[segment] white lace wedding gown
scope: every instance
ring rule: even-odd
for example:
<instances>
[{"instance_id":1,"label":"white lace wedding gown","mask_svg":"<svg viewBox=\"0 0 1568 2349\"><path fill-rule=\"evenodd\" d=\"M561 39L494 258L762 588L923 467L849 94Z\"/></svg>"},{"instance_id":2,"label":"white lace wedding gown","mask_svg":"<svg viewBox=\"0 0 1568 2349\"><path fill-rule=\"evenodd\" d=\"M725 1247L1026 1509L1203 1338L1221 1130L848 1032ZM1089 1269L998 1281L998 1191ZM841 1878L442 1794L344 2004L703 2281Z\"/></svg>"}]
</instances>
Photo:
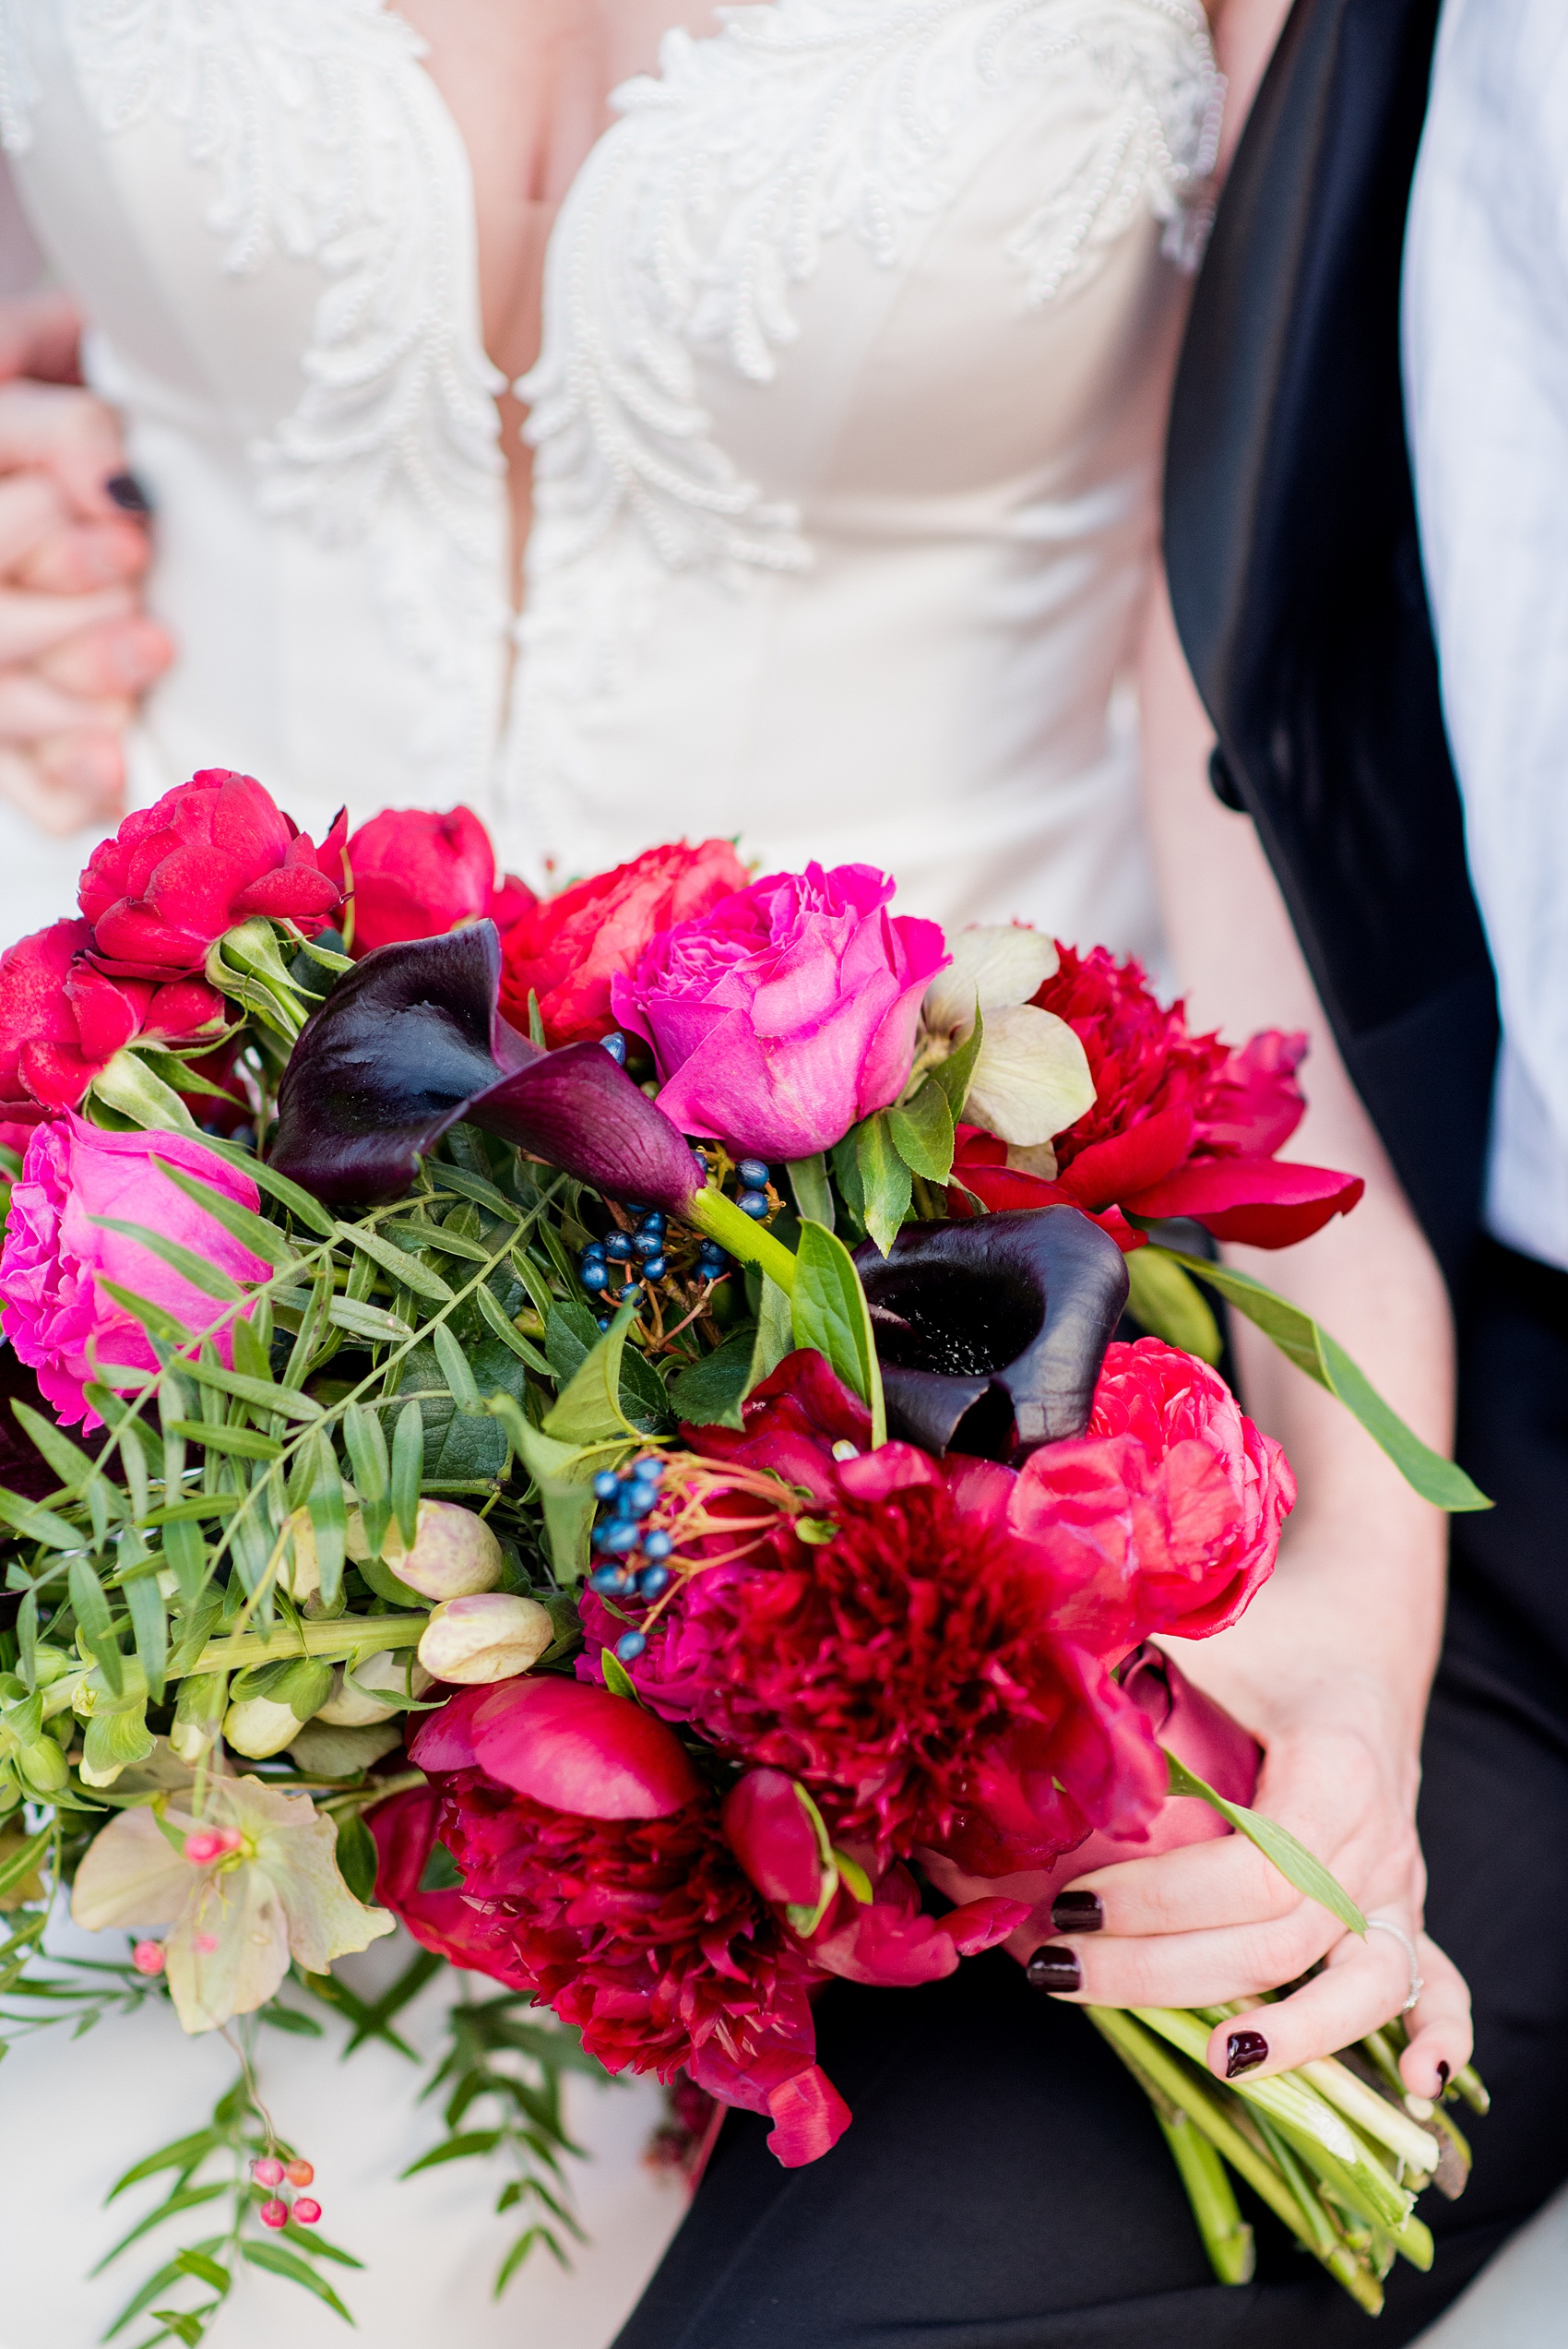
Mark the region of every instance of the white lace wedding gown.
<instances>
[{"instance_id":1,"label":"white lace wedding gown","mask_svg":"<svg viewBox=\"0 0 1568 2349\"><path fill-rule=\"evenodd\" d=\"M538 453L535 527L514 662L495 376L480 342L472 191L463 147L408 30L375 0L0 0L0 128L39 240L93 320L90 378L125 413L131 459L159 510L151 602L182 650L137 725L132 761L140 800L208 764L253 770L317 837L337 805L470 803L490 822L505 862L539 880L600 867L673 834L734 833L768 864L866 859L897 874L903 906L950 921L1020 918L1158 959L1158 929L1138 813L1133 716L1121 686L1155 546L1160 436L1220 94L1196 0L784 0L734 12L716 37L672 35L569 196L551 246L543 357L525 387ZM598 2349L677 2212L612 2159L583 2299L529 2272L490 2317L476 2275L501 2238L461 2169L426 2198L391 2175L422 2141L386 2076L309 2069L290 2044L279 2124L312 2145L330 2224L356 2186L386 2176L356 2243L392 2282L385 2337L412 2343L461 2308L463 2340ZM96 2237L77 2217L136 2152L194 2124L211 2053L165 2045L148 2087L117 2101L114 2024L81 2043L20 2050L0 2072L1 2208L37 2213L7 2258L7 2307L34 2295L25 2337L85 2337L104 2300L71 2299ZM10 936L67 910L82 841L48 853L0 836L0 912ZM649 2107L604 2097L592 2125L629 2145ZM214 2349L259 2341L264 2319L230 2308ZM291 2340L315 2340L313 2310L271 2300Z\"/></svg>"}]
</instances>

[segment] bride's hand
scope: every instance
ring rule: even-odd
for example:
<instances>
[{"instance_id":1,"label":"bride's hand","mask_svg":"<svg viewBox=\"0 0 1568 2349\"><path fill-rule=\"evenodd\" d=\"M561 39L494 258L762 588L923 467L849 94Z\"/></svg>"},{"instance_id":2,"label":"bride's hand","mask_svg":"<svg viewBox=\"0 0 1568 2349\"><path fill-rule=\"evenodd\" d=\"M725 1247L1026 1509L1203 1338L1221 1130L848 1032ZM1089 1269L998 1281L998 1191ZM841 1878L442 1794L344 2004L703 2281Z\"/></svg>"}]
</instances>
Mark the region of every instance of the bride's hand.
<instances>
[{"instance_id":1,"label":"bride's hand","mask_svg":"<svg viewBox=\"0 0 1568 2349\"><path fill-rule=\"evenodd\" d=\"M1094 1915L1084 1896L1094 1896L1103 1921L1096 1931L1062 1931L1030 1963L1030 1979L1056 1995L1110 2006L1204 2007L1262 1996L1325 1959L1324 1969L1289 1996L1215 2028L1206 2055L1217 2077L1262 2077L1340 2050L1402 2011L1411 1992L1409 1956L1397 1933L1374 1929L1355 1937L1318 1903L1303 1899L1245 1837L1231 1835L1094 1871L1067 1883L1056 1911L1072 1926ZM1411 2037L1400 2068L1408 2091L1432 2098L1472 2052L1468 1992L1455 1967L1420 1930L1426 1877L1414 1821L1418 1771L1408 1736L1376 1681L1337 1658L1320 1675L1304 1670L1283 1688L1274 1718L1259 1722L1255 1701L1247 1715L1267 1747L1253 1807L1285 1826L1324 1864L1366 1915L1397 1927L1414 1945L1422 1991L1407 2019ZM1051 1952L1070 1952L1080 1973L1077 1986L1051 1981Z\"/></svg>"},{"instance_id":2,"label":"bride's hand","mask_svg":"<svg viewBox=\"0 0 1568 2349\"><path fill-rule=\"evenodd\" d=\"M85 389L18 379L0 385L0 793L48 832L63 835L115 815L125 778L122 737L138 698L166 668L174 650L166 633L140 611L138 584L149 557L147 531L125 501L136 501L114 413Z\"/></svg>"}]
</instances>

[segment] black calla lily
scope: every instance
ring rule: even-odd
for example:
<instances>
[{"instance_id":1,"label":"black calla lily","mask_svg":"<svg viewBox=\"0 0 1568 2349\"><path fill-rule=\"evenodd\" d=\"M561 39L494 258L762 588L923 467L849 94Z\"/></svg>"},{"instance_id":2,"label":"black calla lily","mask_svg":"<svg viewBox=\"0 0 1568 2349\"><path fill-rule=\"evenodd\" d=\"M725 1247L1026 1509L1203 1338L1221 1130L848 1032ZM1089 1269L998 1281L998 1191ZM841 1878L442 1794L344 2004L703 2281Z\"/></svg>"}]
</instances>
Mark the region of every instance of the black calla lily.
<instances>
[{"instance_id":1,"label":"black calla lily","mask_svg":"<svg viewBox=\"0 0 1568 2349\"><path fill-rule=\"evenodd\" d=\"M499 1015L500 945L494 924L484 920L443 936L379 948L342 977L301 1032L282 1079L270 1163L329 1204L369 1204L400 1196L411 1184L421 1159L451 1126L465 1118L615 1198L645 1199L676 1214L692 1214L703 1181L691 1149L677 1128L598 1043L578 1043L544 1053L517 1033Z\"/></svg>"},{"instance_id":2,"label":"black calla lily","mask_svg":"<svg viewBox=\"0 0 1568 2349\"><path fill-rule=\"evenodd\" d=\"M1063 1204L1037 1210L997 1212L972 1220L906 1224L885 1259L872 1241L856 1251L855 1261L868 1298L883 1377L889 1431L939 1456L950 1449L1017 1462L1045 1443L1081 1434L1088 1423L1100 1366L1128 1295L1128 1276L1121 1249L1090 1218Z\"/></svg>"}]
</instances>

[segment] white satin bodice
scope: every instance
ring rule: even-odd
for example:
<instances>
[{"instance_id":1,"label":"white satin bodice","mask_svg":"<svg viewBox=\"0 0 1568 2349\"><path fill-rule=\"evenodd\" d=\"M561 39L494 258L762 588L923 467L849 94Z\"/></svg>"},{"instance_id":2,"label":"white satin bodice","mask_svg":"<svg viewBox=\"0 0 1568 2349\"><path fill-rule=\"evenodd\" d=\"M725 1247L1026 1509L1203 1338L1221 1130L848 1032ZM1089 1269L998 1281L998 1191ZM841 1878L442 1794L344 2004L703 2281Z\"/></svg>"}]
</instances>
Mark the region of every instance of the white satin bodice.
<instances>
[{"instance_id":1,"label":"white satin bodice","mask_svg":"<svg viewBox=\"0 0 1568 2349\"><path fill-rule=\"evenodd\" d=\"M566 202L551 248L542 358L525 386L537 450L536 518L515 667L494 374L481 344L472 191L461 142L407 28L377 0L9 0L0 11L0 124L40 239L93 320L91 378L126 414L132 459L160 511L151 601L182 649L137 729L135 794L143 799L203 764L248 767L312 829L338 805L467 800L491 822L506 862L538 879L568 877L674 833L735 832L767 864L861 857L897 872L907 906L949 920L1018 916L1151 954L1158 936L1137 805L1133 717L1118 691L1153 552L1162 422L1220 93L1197 0L783 0L731 12L716 37L669 36L658 77L634 83Z\"/></svg>"}]
</instances>

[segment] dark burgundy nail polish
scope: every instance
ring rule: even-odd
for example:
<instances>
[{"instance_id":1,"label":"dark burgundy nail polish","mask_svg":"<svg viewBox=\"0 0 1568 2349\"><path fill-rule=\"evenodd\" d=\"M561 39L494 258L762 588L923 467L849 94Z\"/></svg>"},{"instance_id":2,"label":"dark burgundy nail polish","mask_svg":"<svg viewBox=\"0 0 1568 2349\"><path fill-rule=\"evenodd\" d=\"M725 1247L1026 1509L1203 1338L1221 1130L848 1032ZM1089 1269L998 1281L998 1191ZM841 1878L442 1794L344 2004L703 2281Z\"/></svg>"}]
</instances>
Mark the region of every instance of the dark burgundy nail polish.
<instances>
[{"instance_id":1,"label":"dark burgundy nail polish","mask_svg":"<svg viewBox=\"0 0 1568 2349\"><path fill-rule=\"evenodd\" d=\"M128 471L109 477L104 483L105 493L123 512L137 517L148 517L153 511L152 501L136 475Z\"/></svg>"},{"instance_id":2,"label":"dark burgundy nail polish","mask_svg":"<svg viewBox=\"0 0 1568 2349\"><path fill-rule=\"evenodd\" d=\"M1266 2039L1255 2030L1247 2029L1231 2033L1227 2040L1226 2078L1234 2079L1253 2069L1266 2059L1269 2052Z\"/></svg>"},{"instance_id":3,"label":"dark burgundy nail polish","mask_svg":"<svg viewBox=\"0 0 1568 2349\"><path fill-rule=\"evenodd\" d=\"M1026 1972L1031 1985L1043 1992L1052 1993L1074 1992L1081 1987L1082 1977L1078 1960L1071 1950L1059 1945L1047 1945L1035 1952L1028 1961Z\"/></svg>"},{"instance_id":4,"label":"dark burgundy nail polish","mask_svg":"<svg viewBox=\"0 0 1568 2349\"><path fill-rule=\"evenodd\" d=\"M1450 2081L1451 2073L1450 2066L1444 2061L1440 2060L1436 2067L1442 2090L1446 2090Z\"/></svg>"},{"instance_id":5,"label":"dark burgundy nail polish","mask_svg":"<svg viewBox=\"0 0 1568 2349\"><path fill-rule=\"evenodd\" d=\"M1059 1894L1053 1902L1051 1914L1053 1929L1060 1933L1091 1933L1102 1930L1104 1924L1103 1905L1099 1896L1090 1890L1069 1890Z\"/></svg>"}]
</instances>

